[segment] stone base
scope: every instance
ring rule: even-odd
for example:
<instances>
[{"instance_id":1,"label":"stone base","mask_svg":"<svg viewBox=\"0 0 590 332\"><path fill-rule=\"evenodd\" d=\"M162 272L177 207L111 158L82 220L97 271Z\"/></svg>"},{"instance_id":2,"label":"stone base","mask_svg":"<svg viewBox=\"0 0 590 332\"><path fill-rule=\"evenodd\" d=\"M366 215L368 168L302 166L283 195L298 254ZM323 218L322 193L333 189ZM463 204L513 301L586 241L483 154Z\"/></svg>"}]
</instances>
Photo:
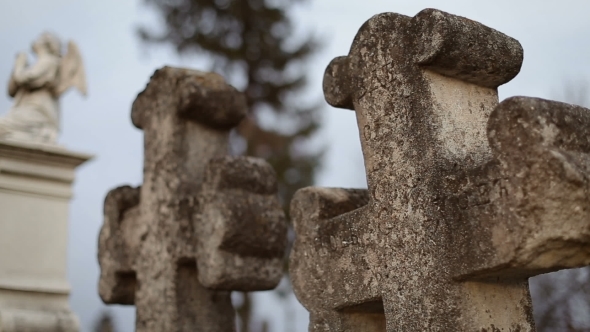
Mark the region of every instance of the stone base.
<instances>
[{"instance_id":1,"label":"stone base","mask_svg":"<svg viewBox=\"0 0 590 332\"><path fill-rule=\"evenodd\" d=\"M47 292L29 291L0 289L0 332L79 332L79 326L78 320L74 314L69 308L68 301L68 292L57 293Z\"/></svg>"},{"instance_id":2,"label":"stone base","mask_svg":"<svg viewBox=\"0 0 590 332\"><path fill-rule=\"evenodd\" d=\"M0 309L0 332L79 332L79 326L78 320L74 314L70 311L37 311L22 309Z\"/></svg>"},{"instance_id":3,"label":"stone base","mask_svg":"<svg viewBox=\"0 0 590 332\"><path fill-rule=\"evenodd\" d=\"M91 156L72 152L58 146L0 141L0 332L79 332L78 320L68 306L68 297L70 290L66 275L68 220L69 203L72 195L71 189L76 167L88 160Z\"/></svg>"}]
</instances>

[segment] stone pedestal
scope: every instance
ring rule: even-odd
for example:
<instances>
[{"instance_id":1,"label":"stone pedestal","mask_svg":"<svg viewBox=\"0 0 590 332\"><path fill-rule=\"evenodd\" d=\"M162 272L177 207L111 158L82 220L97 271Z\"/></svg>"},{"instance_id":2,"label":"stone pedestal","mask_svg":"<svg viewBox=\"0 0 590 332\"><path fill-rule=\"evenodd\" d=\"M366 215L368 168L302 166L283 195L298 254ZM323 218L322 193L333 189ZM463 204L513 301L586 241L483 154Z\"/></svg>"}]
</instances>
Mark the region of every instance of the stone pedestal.
<instances>
[{"instance_id":1,"label":"stone pedestal","mask_svg":"<svg viewBox=\"0 0 590 332\"><path fill-rule=\"evenodd\" d=\"M90 159L90 155L71 152L61 147L15 142L0 141L0 332L17 331L62 332L79 331L78 320L68 306L69 286L66 276L67 244L69 202L72 196L72 186L75 176L75 168Z\"/></svg>"}]
</instances>

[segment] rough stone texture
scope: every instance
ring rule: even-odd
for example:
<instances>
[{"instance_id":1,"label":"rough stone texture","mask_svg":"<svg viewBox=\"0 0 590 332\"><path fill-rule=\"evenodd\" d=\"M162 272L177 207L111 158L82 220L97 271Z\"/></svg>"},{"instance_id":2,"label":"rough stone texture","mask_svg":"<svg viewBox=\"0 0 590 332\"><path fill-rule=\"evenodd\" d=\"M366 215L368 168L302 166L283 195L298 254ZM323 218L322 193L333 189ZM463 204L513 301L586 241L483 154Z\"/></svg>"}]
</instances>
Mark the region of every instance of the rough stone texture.
<instances>
[{"instance_id":1,"label":"rough stone texture","mask_svg":"<svg viewBox=\"0 0 590 332\"><path fill-rule=\"evenodd\" d=\"M511 80L520 69L524 52L517 41L476 22L427 8L412 18L392 13L376 15L361 27L347 56L333 59L324 76L324 94L331 105L356 111L367 175L368 190L325 188L304 188L296 194L291 206L296 235L290 263L291 275L296 296L310 312L310 332L356 331L534 331L527 278L545 272L590 264L590 213L588 208L590 164L590 110L559 103L529 98L512 98L498 105L497 87Z\"/></svg>"},{"instance_id":2,"label":"rough stone texture","mask_svg":"<svg viewBox=\"0 0 590 332\"><path fill-rule=\"evenodd\" d=\"M136 331L234 331L234 312L230 299L230 290L248 291L273 289L282 277L282 258L286 245L286 221L277 197L277 186L273 169L266 162L254 158L227 156L228 131L242 119L246 112L244 96L226 83L220 75L166 67L155 73L145 90L138 95L132 110L132 119L135 126L144 130L144 183L140 188L120 187L109 192L105 200L104 213L105 218L99 240L99 258L101 273L99 294L105 303L134 304L137 308Z\"/></svg>"}]
</instances>

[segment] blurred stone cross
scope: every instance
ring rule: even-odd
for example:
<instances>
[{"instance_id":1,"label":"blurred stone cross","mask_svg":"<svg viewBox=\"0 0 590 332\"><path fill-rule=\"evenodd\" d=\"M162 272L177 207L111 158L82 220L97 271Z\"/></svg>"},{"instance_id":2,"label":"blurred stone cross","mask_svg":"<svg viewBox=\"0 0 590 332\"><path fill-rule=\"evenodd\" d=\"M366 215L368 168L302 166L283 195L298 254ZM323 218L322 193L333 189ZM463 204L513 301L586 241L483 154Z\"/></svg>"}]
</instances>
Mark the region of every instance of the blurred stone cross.
<instances>
[{"instance_id":1,"label":"blurred stone cross","mask_svg":"<svg viewBox=\"0 0 590 332\"><path fill-rule=\"evenodd\" d=\"M579 107L532 98L511 98L498 105L497 87L511 80L519 72L523 57L522 48L516 40L474 21L428 8L412 17L391 13L376 15L363 25L355 38L348 56L335 58L327 68L324 78L324 96L331 105L356 111L369 189L304 188L296 194L291 206L296 238L290 261L290 271L296 296L310 312L310 332L359 331L535 331L527 278L542 273L590 264L590 111Z\"/></svg>"},{"instance_id":2,"label":"blurred stone cross","mask_svg":"<svg viewBox=\"0 0 590 332\"><path fill-rule=\"evenodd\" d=\"M227 156L229 132L246 115L245 97L226 83L220 75L183 69L165 67L154 74L146 88L134 102L131 115L133 124L144 131L144 183L138 188L123 186L110 191L105 199L104 221L99 240L99 261L101 269L99 293L105 303L132 304L137 308L136 331L234 331L235 317L230 298L231 290L248 291L273 289L282 277L282 260L286 246L286 219L278 201L276 179L273 169L265 162L256 158Z\"/></svg>"}]
</instances>

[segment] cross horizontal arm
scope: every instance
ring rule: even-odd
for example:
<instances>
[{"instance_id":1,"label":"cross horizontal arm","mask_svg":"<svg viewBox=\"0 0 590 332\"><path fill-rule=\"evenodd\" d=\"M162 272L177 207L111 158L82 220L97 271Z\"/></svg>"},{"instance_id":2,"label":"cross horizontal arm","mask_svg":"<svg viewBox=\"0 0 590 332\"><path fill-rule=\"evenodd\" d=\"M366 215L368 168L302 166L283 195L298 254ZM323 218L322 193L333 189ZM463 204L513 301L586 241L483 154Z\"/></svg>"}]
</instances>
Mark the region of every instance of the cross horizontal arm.
<instances>
[{"instance_id":1,"label":"cross horizontal arm","mask_svg":"<svg viewBox=\"0 0 590 332\"><path fill-rule=\"evenodd\" d=\"M134 304L136 281L135 260L137 256L141 237L145 229L140 223L138 207L140 195L140 187L121 186L110 191L105 198L104 209L104 225L101 229L99 240L99 249L98 253L101 272L99 287L100 298L106 303L119 304Z\"/></svg>"},{"instance_id":2,"label":"cross horizontal arm","mask_svg":"<svg viewBox=\"0 0 590 332\"><path fill-rule=\"evenodd\" d=\"M479 184L475 176L468 182L472 184L464 189L465 214L473 226L466 250L473 259L466 259L460 274L462 278L486 278L490 277L527 278L539 274L566 268L580 267L590 264L590 210L587 205L590 200L590 110L577 106L534 98L515 97L502 102L491 115L488 124L488 135L491 147L497 160L488 165L486 171L490 180ZM492 250L477 249L487 247Z\"/></svg>"},{"instance_id":3,"label":"cross horizontal arm","mask_svg":"<svg viewBox=\"0 0 590 332\"><path fill-rule=\"evenodd\" d=\"M197 262L201 284L211 289L248 291L272 289L278 284L283 274L283 259L287 242L287 223L276 194L277 190L276 176L271 166L263 160L250 157L234 157L226 156L211 160L205 172L205 182L199 200L200 209L196 217L195 231L198 236Z\"/></svg>"},{"instance_id":4,"label":"cross horizontal arm","mask_svg":"<svg viewBox=\"0 0 590 332\"><path fill-rule=\"evenodd\" d=\"M291 214L297 236L290 258L290 273L295 292L300 302L309 310L326 307L333 309L337 307L354 305L368 297L373 297L372 290L368 288L344 291L344 287L357 279L370 278L373 273L369 268L358 244L368 223L366 219L362 218L364 209L369 203L369 191L362 189L347 189L310 187L299 190L295 195L291 204ZM356 273L361 269L363 273ZM355 262L350 263L349 258Z\"/></svg>"}]
</instances>

